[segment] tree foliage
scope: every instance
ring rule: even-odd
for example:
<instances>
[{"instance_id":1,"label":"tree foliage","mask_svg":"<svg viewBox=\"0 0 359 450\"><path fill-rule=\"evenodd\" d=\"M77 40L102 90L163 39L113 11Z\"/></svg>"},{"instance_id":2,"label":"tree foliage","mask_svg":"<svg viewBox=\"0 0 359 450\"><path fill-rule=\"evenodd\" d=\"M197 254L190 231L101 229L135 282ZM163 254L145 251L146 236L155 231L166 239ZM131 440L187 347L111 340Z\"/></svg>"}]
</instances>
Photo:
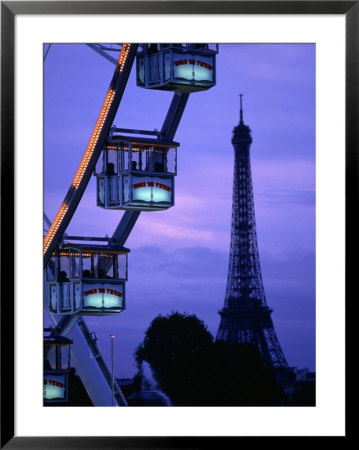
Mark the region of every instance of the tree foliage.
<instances>
[{"instance_id":1,"label":"tree foliage","mask_svg":"<svg viewBox=\"0 0 359 450\"><path fill-rule=\"evenodd\" d=\"M214 341L212 336L203 322L194 315L190 315L174 312L166 316L158 316L153 320L145 334L144 342L136 349L135 357L139 369L143 360L151 365L155 376L162 389L169 397L174 405L185 406L272 406L279 404L279 392L275 384L274 375L271 370L265 367L258 351L255 347L248 344L228 344L222 341Z\"/></svg>"}]
</instances>

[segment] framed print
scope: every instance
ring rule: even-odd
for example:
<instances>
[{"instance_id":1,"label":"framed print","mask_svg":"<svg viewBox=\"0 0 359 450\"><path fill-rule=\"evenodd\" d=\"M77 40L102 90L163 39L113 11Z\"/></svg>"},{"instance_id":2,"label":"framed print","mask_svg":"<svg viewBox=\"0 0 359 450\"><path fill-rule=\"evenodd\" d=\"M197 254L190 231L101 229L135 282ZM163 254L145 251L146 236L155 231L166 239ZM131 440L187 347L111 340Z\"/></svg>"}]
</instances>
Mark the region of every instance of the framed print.
<instances>
[{"instance_id":1,"label":"framed print","mask_svg":"<svg viewBox=\"0 0 359 450\"><path fill-rule=\"evenodd\" d=\"M347 436L345 390L346 292L350 292L354 277L351 259L356 221L350 213L357 199L358 103L358 1L290 2L195 1L69 2L11 2L1 2L2 113L1 126L1 258L1 446L5 448L99 448L204 447L220 439L247 437Z\"/></svg>"}]
</instances>

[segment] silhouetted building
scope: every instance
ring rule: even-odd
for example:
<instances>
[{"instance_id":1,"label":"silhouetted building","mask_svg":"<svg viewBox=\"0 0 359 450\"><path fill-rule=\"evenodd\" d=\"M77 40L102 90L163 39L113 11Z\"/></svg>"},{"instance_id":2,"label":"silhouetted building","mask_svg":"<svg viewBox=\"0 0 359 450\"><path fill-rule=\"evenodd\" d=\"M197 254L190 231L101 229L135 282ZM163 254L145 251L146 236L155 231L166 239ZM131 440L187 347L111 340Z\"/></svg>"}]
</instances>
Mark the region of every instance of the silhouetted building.
<instances>
[{"instance_id":1,"label":"silhouetted building","mask_svg":"<svg viewBox=\"0 0 359 450\"><path fill-rule=\"evenodd\" d=\"M316 376L315 372L311 372L306 366L304 369L300 369L294 368L292 377L287 377L282 385L286 398L286 406L315 406L316 400Z\"/></svg>"}]
</instances>

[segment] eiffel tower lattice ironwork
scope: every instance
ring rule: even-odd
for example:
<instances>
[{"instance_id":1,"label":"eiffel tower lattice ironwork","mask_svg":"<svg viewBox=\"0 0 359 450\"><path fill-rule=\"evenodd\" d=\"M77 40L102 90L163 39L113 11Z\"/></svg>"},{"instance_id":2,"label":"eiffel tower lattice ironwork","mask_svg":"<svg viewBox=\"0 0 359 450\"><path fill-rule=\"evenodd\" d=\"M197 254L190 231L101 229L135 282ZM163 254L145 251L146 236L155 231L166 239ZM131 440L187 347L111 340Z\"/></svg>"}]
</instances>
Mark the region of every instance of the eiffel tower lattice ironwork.
<instances>
[{"instance_id":1,"label":"eiffel tower lattice ironwork","mask_svg":"<svg viewBox=\"0 0 359 450\"><path fill-rule=\"evenodd\" d=\"M221 317L216 339L231 343L236 342L253 344L258 348L265 364L276 369L288 369L288 365L276 335L271 317L272 310L267 306L261 272L257 240L250 158L250 148L252 141L251 130L243 121L242 94L240 100L240 121L233 131L232 143L234 147L234 175L232 213L231 238L229 266L224 307L219 313Z\"/></svg>"}]
</instances>

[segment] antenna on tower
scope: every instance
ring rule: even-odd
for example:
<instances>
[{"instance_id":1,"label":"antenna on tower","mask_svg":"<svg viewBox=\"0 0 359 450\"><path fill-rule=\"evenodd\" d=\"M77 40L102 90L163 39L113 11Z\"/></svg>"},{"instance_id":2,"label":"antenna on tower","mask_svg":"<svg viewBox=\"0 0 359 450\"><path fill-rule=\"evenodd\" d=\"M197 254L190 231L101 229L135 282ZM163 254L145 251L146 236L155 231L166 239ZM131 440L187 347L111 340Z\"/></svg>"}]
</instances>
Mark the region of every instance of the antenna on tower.
<instances>
[{"instance_id":1,"label":"antenna on tower","mask_svg":"<svg viewBox=\"0 0 359 450\"><path fill-rule=\"evenodd\" d=\"M239 94L240 98L240 123L243 123L243 115L242 100L243 94Z\"/></svg>"}]
</instances>

